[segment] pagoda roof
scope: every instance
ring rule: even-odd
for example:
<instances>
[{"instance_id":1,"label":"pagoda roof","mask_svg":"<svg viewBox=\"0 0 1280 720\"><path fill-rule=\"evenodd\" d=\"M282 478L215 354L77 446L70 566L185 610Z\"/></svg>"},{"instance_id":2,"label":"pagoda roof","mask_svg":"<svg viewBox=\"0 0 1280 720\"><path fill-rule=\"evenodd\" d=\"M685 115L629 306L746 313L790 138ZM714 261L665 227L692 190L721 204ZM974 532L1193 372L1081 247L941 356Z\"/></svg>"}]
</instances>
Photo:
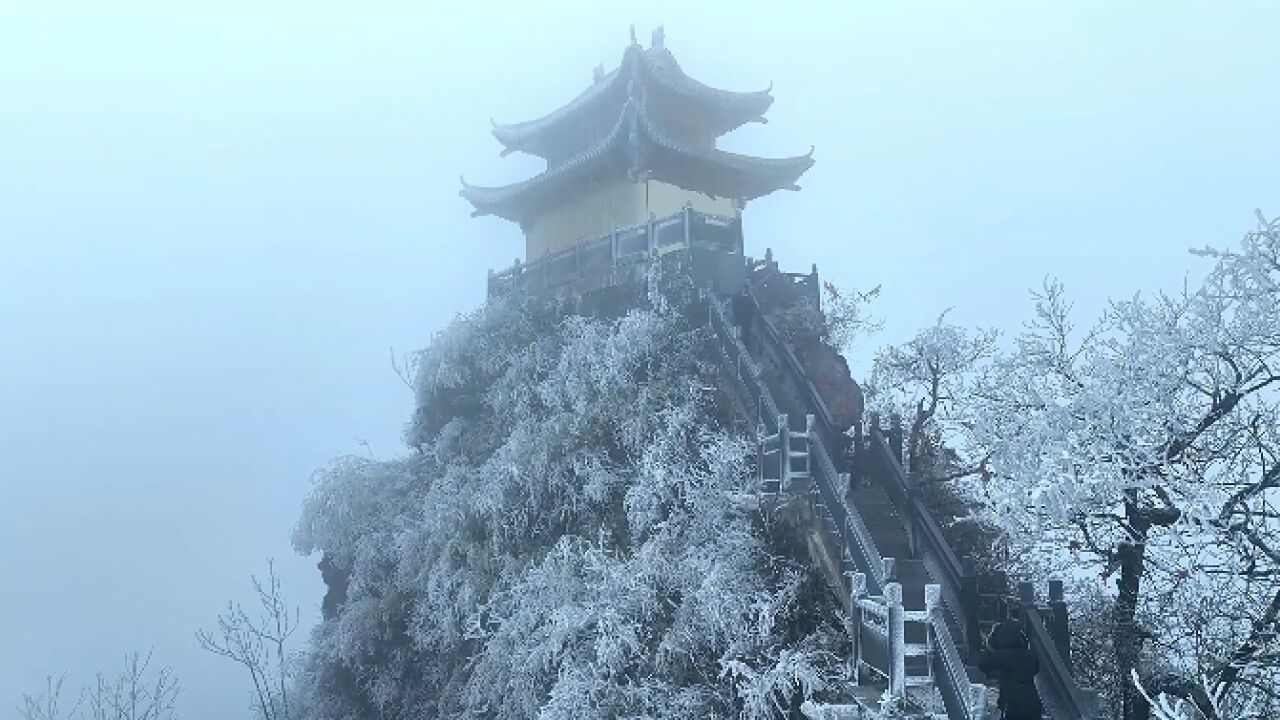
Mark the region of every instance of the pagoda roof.
<instances>
[{"instance_id":1,"label":"pagoda roof","mask_svg":"<svg viewBox=\"0 0 1280 720\"><path fill-rule=\"evenodd\" d=\"M650 48L646 50L636 43L633 31L632 42L625 50L618 68L606 74L598 67L594 83L570 102L544 117L525 122L510 124L495 124L491 132L504 146L503 155L521 151L551 160L564 155L563 147L584 136L583 128L599 117L614 118L632 93L627 90L631 83L639 84L651 107L661 108L676 121L693 126L696 133L713 139L749 122L766 122L764 115L773 102L771 88L752 92L736 92L711 87L686 75L664 44L662 28L657 28Z\"/></svg>"},{"instance_id":2,"label":"pagoda roof","mask_svg":"<svg viewBox=\"0 0 1280 720\"><path fill-rule=\"evenodd\" d=\"M469 185L464 181L460 194L474 206L473 216L492 215L523 223L577 191L584 184L624 178L634 181L646 178L658 179L686 189L720 197L750 200L780 189L799 190L796 182L813 164L812 147L807 155L774 159L735 154L710 147L697 147L670 137L654 120L632 88L613 127L600 140L573 156L524 181L505 186L489 187Z\"/></svg>"}]
</instances>

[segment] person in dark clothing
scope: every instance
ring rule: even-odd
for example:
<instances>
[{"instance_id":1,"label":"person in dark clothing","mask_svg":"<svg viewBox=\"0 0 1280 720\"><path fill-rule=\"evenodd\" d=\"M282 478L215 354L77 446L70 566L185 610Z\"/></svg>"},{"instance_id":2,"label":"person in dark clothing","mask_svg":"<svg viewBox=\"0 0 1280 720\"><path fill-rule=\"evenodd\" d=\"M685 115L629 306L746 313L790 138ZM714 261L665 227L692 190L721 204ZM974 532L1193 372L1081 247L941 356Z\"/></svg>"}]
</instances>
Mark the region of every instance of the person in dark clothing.
<instances>
[{"instance_id":1,"label":"person in dark clothing","mask_svg":"<svg viewBox=\"0 0 1280 720\"><path fill-rule=\"evenodd\" d=\"M997 678L999 689L998 705L1004 720L1041 720L1043 707L1033 679L1039 670L1039 660L1029 647L1029 642L1020 624L1013 622L1003 622L996 625L987 639L987 649L979 655L978 666L981 671Z\"/></svg>"}]
</instances>

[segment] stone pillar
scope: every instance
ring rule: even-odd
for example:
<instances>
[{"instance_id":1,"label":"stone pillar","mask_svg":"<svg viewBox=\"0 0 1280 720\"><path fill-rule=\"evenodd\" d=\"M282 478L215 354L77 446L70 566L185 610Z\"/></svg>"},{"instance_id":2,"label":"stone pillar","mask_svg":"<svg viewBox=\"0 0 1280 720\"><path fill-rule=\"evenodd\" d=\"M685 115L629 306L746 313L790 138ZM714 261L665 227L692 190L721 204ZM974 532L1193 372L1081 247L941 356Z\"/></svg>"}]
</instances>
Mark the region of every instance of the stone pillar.
<instances>
[{"instance_id":1,"label":"stone pillar","mask_svg":"<svg viewBox=\"0 0 1280 720\"><path fill-rule=\"evenodd\" d=\"M905 698L905 626L904 609L902 603L902 588L898 582L890 582L885 584L884 593L886 612L889 652L888 674L889 678L889 693L896 698Z\"/></svg>"},{"instance_id":2,"label":"stone pillar","mask_svg":"<svg viewBox=\"0 0 1280 720\"><path fill-rule=\"evenodd\" d=\"M897 463L903 464L903 434L900 414L895 412L890 415L890 424L887 436L888 442Z\"/></svg>"},{"instance_id":3,"label":"stone pillar","mask_svg":"<svg viewBox=\"0 0 1280 720\"><path fill-rule=\"evenodd\" d=\"M1065 601L1063 581L1059 580L1049 580L1049 607L1052 620L1050 630L1055 645L1068 671L1074 675L1074 670L1071 659L1069 622L1067 605Z\"/></svg>"},{"instance_id":4,"label":"stone pillar","mask_svg":"<svg viewBox=\"0 0 1280 720\"><path fill-rule=\"evenodd\" d=\"M785 413L779 415L777 419L778 447L780 475L780 493L785 493L790 490L791 472L791 437L788 417Z\"/></svg>"},{"instance_id":5,"label":"stone pillar","mask_svg":"<svg viewBox=\"0 0 1280 720\"><path fill-rule=\"evenodd\" d=\"M962 616L962 625L970 658L975 658L977 653L981 651L981 635L978 611L979 601L977 572L972 557L966 556L962 562L962 574L959 592L960 611Z\"/></svg>"},{"instance_id":6,"label":"stone pillar","mask_svg":"<svg viewBox=\"0 0 1280 720\"><path fill-rule=\"evenodd\" d=\"M855 686L859 684L862 655L862 638L863 616L860 600L866 597L866 575L859 572L849 572L851 605L852 610L850 631L851 637L851 646L850 679Z\"/></svg>"}]
</instances>

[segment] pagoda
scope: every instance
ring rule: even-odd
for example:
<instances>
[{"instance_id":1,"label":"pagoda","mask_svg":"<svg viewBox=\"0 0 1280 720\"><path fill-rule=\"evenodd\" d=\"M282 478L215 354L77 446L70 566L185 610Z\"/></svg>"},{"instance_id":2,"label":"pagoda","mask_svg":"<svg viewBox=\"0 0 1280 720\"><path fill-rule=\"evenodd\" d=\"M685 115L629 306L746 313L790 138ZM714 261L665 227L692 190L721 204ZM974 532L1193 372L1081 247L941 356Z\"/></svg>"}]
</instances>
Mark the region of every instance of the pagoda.
<instances>
[{"instance_id":1,"label":"pagoda","mask_svg":"<svg viewBox=\"0 0 1280 720\"><path fill-rule=\"evenodd\" d=\"M597 66L592 84L569 103L541 118L515 124L494 124L492 133L503 146L502 156L521 151L545 159L547 169L533 177L510 185L487 187L463 183L460 193L474 208L473 216L493 215L518 223L526 238L525 260L515 268L520 272L610 237L611 269L618 259L617 232L647 226L646 252L652 256L663 239L654 235L653 221L684 214L683 245L691 249L690 222L730 222L737 228L739 261L741 250L740 214L746 202L781 189L796 190L798 178L813 165L812 153L774 160L718 150L717 138L749 122L765 123L764 114L774 101L769 89L751 92L735 92L710 87L686 75L665 45L661 26L653 31L651 46L645 50L635 40L634 27L618 67L609 73Z\"/></svg>"}]
</instances>

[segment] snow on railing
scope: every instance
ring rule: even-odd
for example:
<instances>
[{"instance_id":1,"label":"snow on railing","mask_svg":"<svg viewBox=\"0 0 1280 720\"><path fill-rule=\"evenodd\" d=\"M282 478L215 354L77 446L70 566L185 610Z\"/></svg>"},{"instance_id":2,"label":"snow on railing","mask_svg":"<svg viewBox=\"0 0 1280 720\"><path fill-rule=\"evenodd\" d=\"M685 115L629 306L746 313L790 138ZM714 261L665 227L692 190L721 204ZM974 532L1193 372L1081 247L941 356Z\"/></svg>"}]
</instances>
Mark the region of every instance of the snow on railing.
<instances>
[{"instance_id":1,"label":"snow on railing","mask_svg":"<svg viewBox=\"0 0 1280 720\"><path fill-rule=\"evenodd\" d=\"M865 574L853 573L850 578L850 594L853 599L853 678L856 683L864 668L884 677L888 685L887 691L891 696L899 698L905 696L906 681L905 658L905 621L901 585L895 582L885 583L883 596L874 596L867 593Z\"/></svg>"},{"instance_id":2,"label":"snow on railing","mask_svg":"<svg viewBox=\"0 0 1280 720\"><path fill-rule=\"evenodd\" d=\"M924 610L906 610L903 605L901 584L889 581L882 596L867 595L865 575L853 572L850 578L850 593L853 598L853 676L856 683L863 668L885 678L889 697L904 699L907 687L936 687L948 709L949 717L959 720L977 720L982 714L973 714L974 710L985 706L985 687L969 683L966 671L939 611L937 585L926 585L926 606ZM924 643L906 642L908 625L921 626L926 639ZM924 658L924 674L909 675L906 660L911 657ZM939 624L944 629L940 634L935 629Z\"/></svg>"},{"instance_id":3,"label":"snow on railing","mask_svg":"<svg viewBox=\"0 0 1280 720\"><path fill-rule=\"evenodd\" d=\"M873 573L877 587L883 587L886 580L885 563L859 512L849 505L843 493L837 492L827 483L819 483L818 487L823 494L825 503L839 532L843 551L852 562L856 551L863 561L863 565ZM812 443L822 477L837 478L837 486L848 487L848 475L837 472L824 444L816 435Z\"/></svg>"},{"instance_id":4,"label":"snow on railing","mask_svg":"<svg viewBox=\"0 0 1280 720\"><path fill-rule=\"evenodd\" d=\"M985 685L970 682L968 674L936 597L938 585L931 585L926 590L926 602L929 609L929 630L934 654L931 659L933 673L949 717L958 720L981 720L986 717L987 691ZM935 594L934 600L930 602L930 587Z\"/></svg>"}]
</instances>

